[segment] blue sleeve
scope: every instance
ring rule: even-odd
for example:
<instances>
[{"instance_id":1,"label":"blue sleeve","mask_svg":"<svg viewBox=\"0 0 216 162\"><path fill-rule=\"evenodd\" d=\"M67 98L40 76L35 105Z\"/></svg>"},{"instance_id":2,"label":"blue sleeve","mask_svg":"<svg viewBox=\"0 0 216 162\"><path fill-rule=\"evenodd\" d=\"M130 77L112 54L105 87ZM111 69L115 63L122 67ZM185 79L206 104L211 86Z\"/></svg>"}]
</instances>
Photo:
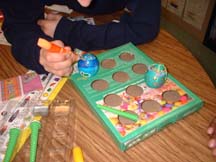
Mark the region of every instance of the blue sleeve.
<instances>
[{"instance_id":1,"label":"blue sleeve","mask_svg":"<svg viewBox=\"0 0 216 162\"><path fill-rule=\"evenodd\" d=\"M12 45L11 49L13 55L16 60L27 68L30 69L34 70L39 73L46 73L46 72L39 62L39 52L40 48L38 47L37 46L37 41L39 37L42 37L50 40L51 38L47 37L40 29L36 22L37 22L38 19L43 17L44 9L43 5L41 4L39 0L22 0L18 1L14 0L8 0L4 2L0 2L0 5L4 15L4 19L3 28L4 34L7 39Z\"/></svg>"},{"instance_id":2,"label":"blue sleeve","mask_svg":"<svg viewBox=\"0 0 216 162\"><path fill-rule=\"evenodd\" d=\"M62 40L67 45L69 45L73 48L78 48L84 50L106 49L118 46L125 43L130 42L137 44L149 42L155 38L159 32L160 20L160 0L136 0L136 4L131 13L131 14L126 13L121 16L120 23L111 22L103 25L95 25L97 26L89 25L83 21L77 22L72 22L66 18L62 18L56 29L54 39ZM3 30L6 38L12 45L12 53L16 60L26 67L26 68L34 70L39 73L44 73L46 72L39 62L39 47L37 47L37 41L39 37L42 37L51 40L53 39L45 35L37 24L37 19L43 18L44 10L44 4L42 4L40 0L8 0L6 1L0 1L0 8L2 9L5 18L3 26ZM63 3L63 0L57 0L60 1ZM51 0L48 2L51 3Z\"/></svg>"},{"instance_id":3,"label":"blue sleeve","mask_svg":"<svg viewBox=\"0 0 216 162\"><path fill-rule=\"evenodd\" d=\"M137 44L146 43L152 41L157 35L159 31L160 27L161 2L160 0L159 0L136 0L136 3L131 13L124 13L121 17L119 23L111 22L106 24L100 25L89 25L83 21L77 22L72 22L66 18L62 18L58 25L56 29L55 35L55 39L63 40L64 43L74 48L78 48L84 50L109 49L121 45L125 43L131 42L137 45Z\"/></svg>"}]
</instances>

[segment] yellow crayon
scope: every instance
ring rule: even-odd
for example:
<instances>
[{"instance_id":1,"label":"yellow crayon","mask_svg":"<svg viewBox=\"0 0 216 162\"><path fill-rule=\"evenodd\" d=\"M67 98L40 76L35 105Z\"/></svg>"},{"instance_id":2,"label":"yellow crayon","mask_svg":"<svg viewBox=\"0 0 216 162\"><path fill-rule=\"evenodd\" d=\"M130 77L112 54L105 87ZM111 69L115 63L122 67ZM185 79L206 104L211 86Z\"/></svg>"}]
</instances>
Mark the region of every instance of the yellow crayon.
<instances>
[{"instance_id":1,"label":"yellow crayon","mask_svg":"<svg viewBox=\"0 0 216 162\"><path fill-rule=\"evenodd\" d=\"M84 162L83 154L81 148L77 146L76 145L73 149L73 162Z\"/></svg>"}]
</instances>

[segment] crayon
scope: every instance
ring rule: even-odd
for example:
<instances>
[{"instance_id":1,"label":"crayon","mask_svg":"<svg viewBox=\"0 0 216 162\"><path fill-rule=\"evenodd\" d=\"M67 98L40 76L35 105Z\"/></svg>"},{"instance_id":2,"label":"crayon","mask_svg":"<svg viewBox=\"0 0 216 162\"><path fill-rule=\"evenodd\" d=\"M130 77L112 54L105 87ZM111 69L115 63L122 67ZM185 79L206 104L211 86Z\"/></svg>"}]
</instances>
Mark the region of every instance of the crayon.
<instances>
[{"instance_id":1,"label":"crayon","mask_svg":"<svg viewBox=\"0 0 216 162\"><path fill-rule=\"evenodd\" d=\"M84 162L83 154L81 148L77 146L76 145L73 149L73 162Z\"/></svg>"},{"instance_id":2,"label":"crayon","mask_svg":"<svg viewBox=\"0 0 216 162\"><path fill-rule=\"evenodd\" d=\"M38 141L38 137L40 127L41 129L41 125L40 121L35 121L37 120L33 121L32 121L30 125L31 130L31 134L30 149L30 162L35 162L36 160L37 147Z\"/></svg>"},{"instance_id":3,"label":"crayon","mask_svg":"<svg viewBox=\"0 0 216 162\"><path fill-rule=\"evenodd\" d=\"M18 128L11 128L9 132L9 140L8 145L5 156L3 162L10 162L11 160L12 155L14 151L18 138L20 134L20 129Z\"/></svg>"},{"instance_id":4,"label":"crayon","mask_svg":"<svg viewBox=\"0 0 216 162\"><path fill-rule=\"evenodd\" d=\"M134 121L138 121L138 116L135 114L130 113L126 112L116 109L106 106L100 105L98 103L97 107L104 110L111 112L118 115L129 119Z\"/></svg>"}]
</instances>

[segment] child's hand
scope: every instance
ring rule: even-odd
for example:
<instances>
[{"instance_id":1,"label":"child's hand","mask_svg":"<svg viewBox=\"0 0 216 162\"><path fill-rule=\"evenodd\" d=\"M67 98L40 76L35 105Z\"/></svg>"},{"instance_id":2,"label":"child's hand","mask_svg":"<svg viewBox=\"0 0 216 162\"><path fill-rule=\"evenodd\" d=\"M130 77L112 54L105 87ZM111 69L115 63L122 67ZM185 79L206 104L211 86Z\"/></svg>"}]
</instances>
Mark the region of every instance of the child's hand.
<instances>
[{"instance_id":1,"label":"child's hand","mask_svg":"<svg viewBox=\"0 0 216 162\"><path fill-rule=\"evenodd\" d=\"M72 56L70 47L64 47L64 45L62 42L62 41L57 40L52 42L53 43L59 46L63 47L69 51L71 52L69 53L56 53L50 52L47 50L42 48L40 51L40 56L39 61L42 66L43 66L46 71L54 74L60 76L69 76L72 72L72 64L74 60L73 59L73 54Z\"/></svg>"},{"instance_id":2,"label":"child's hand","mask_svg":"<svg viewBox=\"0 0 216 162\"><path fill-rule=\"evenodd\" d=\"M210 136L210 139L208 144L209 148L213 149L212 150L213 155L216 156L216 117L215 117L210 124L208 129L207 132Z\"/></svg>"},{"instance_id":3,"label":"child's hand","mask_svg":"<svg viewBox=\"0 0 216 162\"><path fill-rule=\"evenodd\" d=\"M46 15L45 18L46 19L41 19L37 21L37 24L40 26L42 31L47 35L51 37L54 37L54 35L57 25L62 17L61 15L57 14L50 13Z\"/></svg>"}]
</instances>

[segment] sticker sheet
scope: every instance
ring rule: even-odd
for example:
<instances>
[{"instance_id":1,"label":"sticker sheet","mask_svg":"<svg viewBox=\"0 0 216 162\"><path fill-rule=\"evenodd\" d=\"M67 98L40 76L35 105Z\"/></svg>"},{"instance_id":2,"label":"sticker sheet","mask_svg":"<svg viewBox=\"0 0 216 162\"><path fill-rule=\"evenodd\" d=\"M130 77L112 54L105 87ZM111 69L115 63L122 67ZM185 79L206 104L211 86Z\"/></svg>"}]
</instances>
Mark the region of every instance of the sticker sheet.
<instances>
[{"instance_id":1,"label":"sticker sheet","mask_svg":"<svg viewBox=\"0 0 216 162\"><path fill-rule=\"evenodd\" d=\"M43 88L41 81L40 76L34 72L31 72L24 75L22 75L10 78L0 81L0 101L6 101L14 98L23 96L28 93L35 90L42 90Z\"/></svg>"}]
</instances>

